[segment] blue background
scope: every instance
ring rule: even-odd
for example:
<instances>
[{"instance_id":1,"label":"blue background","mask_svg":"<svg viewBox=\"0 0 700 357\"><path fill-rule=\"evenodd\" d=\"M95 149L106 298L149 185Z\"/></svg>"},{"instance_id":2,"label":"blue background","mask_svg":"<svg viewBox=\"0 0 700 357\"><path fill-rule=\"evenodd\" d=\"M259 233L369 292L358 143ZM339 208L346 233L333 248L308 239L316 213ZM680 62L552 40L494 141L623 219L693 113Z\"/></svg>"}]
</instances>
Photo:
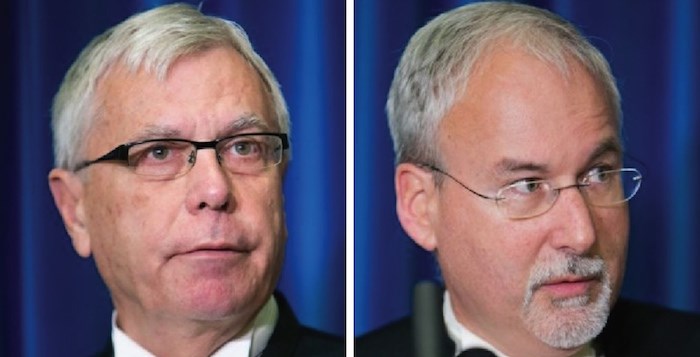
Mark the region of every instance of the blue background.
<instances>
[{"instance_id":1,"label":"blue background","mask_svg":"<svg viewBox=\"0 0 700 357\"><path fill-rule=\"evenodd\" d=\"M0 149L3 159L0 180L0 253L0 356L85 356L101 349L109 339L111 308L110 298L96 271L92 259L84 260L74 252L48 190L47 175L53 165L50 125L50 104L64 73L90 39L134 13L151 8L166 1L21 0L0 3L0 45L2 49L0 72L0 95L3 127L0 131ZM290 109L294 155L285 182L287 216L289 235L286 261L280 285L302 323L338 334L345 331L345 2L316 0L274 1L209 1L204 2L203 13L233 19L246 29L254 46L278 78Z\"/></svg>"},{"instance_id":2,"label":"blue background","mask_svg":"<svg viewBox=\"0 0 700 357\"><path fill-rule=\"evenodd\" d=\"M621 92L624 115L624 140L628 154L642 162L632 164L640 167L645 175L641 190L631 202L631 228L627 270L622 295L681 309L700 312L700 282L698 206L700 195L698 188L699 161L700 113L697 102L700 98L700 37L700 4L692 0L648 1L628 0L562 1L531 1L525 2L549 9L578 25L610 62ZM403 233L396 217L393 183L393 154L384 108L387 92L399 58L410 36L431 18L466 1L397 0L393 1L356 0L355 7L355 198L355 333L359 335L409 313L411 290L416 281L436 277L435 262Z\"/></svg>"}]
</instances>

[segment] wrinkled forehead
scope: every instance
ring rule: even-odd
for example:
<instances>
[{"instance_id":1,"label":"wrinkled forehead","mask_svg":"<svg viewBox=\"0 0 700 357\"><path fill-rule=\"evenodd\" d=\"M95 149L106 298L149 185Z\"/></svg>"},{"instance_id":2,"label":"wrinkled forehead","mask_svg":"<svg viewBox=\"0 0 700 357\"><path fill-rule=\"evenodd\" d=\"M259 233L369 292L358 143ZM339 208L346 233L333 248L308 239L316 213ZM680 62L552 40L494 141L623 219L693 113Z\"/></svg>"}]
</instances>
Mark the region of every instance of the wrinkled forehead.
<instances>
[{"instance_id":1,"label":"wrinkled forehead","mask_svg":"<svg viewBox=\"0 0 700 357\"><path fill-rule=\"evenodd\" d=\"M565 70L516 47L501 47L493 50L479 61L462 92L439 126L438 135L443 158L471 158L473 163L488 159L502 160L497 156L556 160L560 157L572 160L578 151L591 151L603 142L618 141L618 133L616 116L601 84L579 62L571 60Z\"/></svg>"},{"instance_id":2,"label":"wrinkled forehead","mask_svg":"<svg viewBox=\"0 0 700 357\"><path fill-rule=\"evenodd\" d=\"M457 83L453 86L455 101L471 87L472 78L485 75L495 76L499 74L494 69L494 62L503 63L503 58L507 57L511 64L524 63L537 63L541 66L546 68L564 82L580 81L582 77L589 79L594 83L596 89L609 107L617 129L620 129L620 120L615 95L609 91L616 88L608 88L605 74L596 72L595 65L585 54L577 54L571 49L562 44L553 43L547 37L537 40L527 40L506 34L502 34L484 42L475 49L474 57L467 57L465 62L450 70L453 80ZM523 71L531 70L524 65Z\"/></svg>"},{"instance_id":3,"label":"wrinkled forehead","mask_svg":"<svg viewBox=\"0 0 700 357\"><path fill-rule=\"evenodd\" d=\"M116 63L102 76L97 90L98 116L97 126L104 126L107 131L126 131L122 136L132 135L129 131L142 131L148 128L159 128L163 131L182 131L183 135L201 125L216 126L215 131L226 131L233 127L255 126L270 130L278 130L278 125L270 109L269 101L258 73L244 58L233 49L221 47L182 57L173 63L164 78L159 78L157 73L149 72L144 66L134 70L124 63ZM219 135L212 131L209 135Z\"/></svg>"}]
</instances>

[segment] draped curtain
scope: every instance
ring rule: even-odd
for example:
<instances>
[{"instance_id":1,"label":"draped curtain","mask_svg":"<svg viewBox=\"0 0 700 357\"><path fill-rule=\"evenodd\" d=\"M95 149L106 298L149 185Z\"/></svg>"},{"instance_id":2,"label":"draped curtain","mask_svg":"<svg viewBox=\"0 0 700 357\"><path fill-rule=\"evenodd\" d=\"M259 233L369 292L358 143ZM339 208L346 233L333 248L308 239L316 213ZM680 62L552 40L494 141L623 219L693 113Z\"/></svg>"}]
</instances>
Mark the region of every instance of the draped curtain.
<instances>
[{"instance_id":1,"label":"draped curtain","mask_svg":"<svg viewBox=\"0 0 700 357\"><path fill-rule=\"evenodd\" d=\"M4 119L0 137L0 150L3 158L0 201L0 355L17 356L87 355L100 349L109 336L110 298L91 261L76 256L48 191L46 176L53 163L49 123L51 100L67 68L91 38L135 12L161 4L157 1L26 0L0 2L0 44L4 50L0 73L0 104ZM698 240L698 156L700 77L698 71L700 6L692 0L650 1L652 0L527 1L551 10L576 23L609 60L623 97L625 147L645 175L642 189L630 204L631 221L630 244L623 296L700 313L700 265L695 257L700 251ZM248 32L255 47L279 79L291 112L294 157L285 182L286 204L289 235L285 265L279 288L285 293L302 322L338 334L344 332L345 156L344 2L315 0L271 1L206 1L202 11L238 21ZM395 216L393 185L393 155L383 107L397 61L410 36L431 17L465 2L442 0L355 0L355 112L354 213L355 279L355 334L360 334L409 313L411 288L416 281L437 276L435 261L404 234Z\"/></svg>"},{"instance_id":2,"label":"draped curtain","mask_svg":"<svg viewBox=\"0 0 700 357\"><path fill-rule=\"evenodd\" d=\"M630 204L631 224L627 269L622 295L679 309L700 312L700 264L697 257L700 252L698 209L700 193L697 187L699 168L700 109L698 105L700 76L698 65L700 61L700 4L692 0L649 1L617 0L561 1L523 1L555 12L576 24L604 54L609 61L621 91L624 116L623 138L630 164L640 167L645 178L640 191ZM389 1L355 0L355 158L354 167L355 191L355 334L359 335L409 313L412 287L419 280L436 278L437 272L435 260L415 245L403 232L396 217L393 184L393 156L384 107L389 86L399 58L409 38L416 30L438 14L467 2L442 0L401 0Z\"/></svg>"},{"instance_id":3,"label":"draped curtain","mask_svg":"<svg viewBox=\"0 0 700 357\"><path fill-rule=\"evenodd\" d=\"M47 175L53 164L50 124L51 101L67 69L90 39L134 13L173 1L138 1L23 0L1 2L0 7L0 39L3 50L0 83L4 124L0 134L0 146L3 158L0 201L0 254L0 356L86 356L102 349L109 338L112 306L108 292L97 273L92 259L82 259L74 252L48 189ZM289 107L292 124L293 158L284 183L288 230L287 253L279 288L286 296L302 323L333 333L343 334L345 325L345 40L345 2L316 0L270 1L242 1L209 0L202 3L202 12L236 21L246 30L254 46L278 78Z\"/></svg>"}]
</instances>

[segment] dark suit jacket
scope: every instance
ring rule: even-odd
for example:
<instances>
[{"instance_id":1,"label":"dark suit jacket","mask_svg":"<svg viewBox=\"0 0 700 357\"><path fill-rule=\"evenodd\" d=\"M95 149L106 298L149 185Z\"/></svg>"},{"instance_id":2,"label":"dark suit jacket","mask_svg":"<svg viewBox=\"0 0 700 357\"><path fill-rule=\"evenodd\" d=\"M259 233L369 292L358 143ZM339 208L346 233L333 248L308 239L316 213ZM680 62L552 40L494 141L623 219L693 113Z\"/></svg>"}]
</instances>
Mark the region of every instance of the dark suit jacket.
<instances>
[{"instance_id":1,"label":"dark suit jacket","mask_svg":"<svg viewBox=\"0 0 700 357\"><path fill-rule=\"evenodd\" d=\"M593 342L598 354L602 354L606 357L665 357L700 356L700 316L621 299L614 307L603 331ZM355 352L357 357L374 356L388 357L393 356L413 356L414 338L412 320L408 317L381 328L357 339ZM446 356L453 357L454 345L445 332L443 336L443 350Z\"/></svg>"},{"instance_id":2,"label":"dark suit jacket","mask_svg":"<svg viewBox=\"0 0 700 357\"><path fill-rule=\"evenodd\" d=\"M294 357L317 356L321 357L344 356L345 352L344 340L339 337L331 335L312 329L300 325L291 308L283 296L279 293L275 293L275 298L279 308L279 315L277 323L268 343L262 354L262 357L270 357L285 356ZM101 353L96 355L96 357L114 357L113 347L110 340L109 345Z\"/></svg>"}]
</instances>

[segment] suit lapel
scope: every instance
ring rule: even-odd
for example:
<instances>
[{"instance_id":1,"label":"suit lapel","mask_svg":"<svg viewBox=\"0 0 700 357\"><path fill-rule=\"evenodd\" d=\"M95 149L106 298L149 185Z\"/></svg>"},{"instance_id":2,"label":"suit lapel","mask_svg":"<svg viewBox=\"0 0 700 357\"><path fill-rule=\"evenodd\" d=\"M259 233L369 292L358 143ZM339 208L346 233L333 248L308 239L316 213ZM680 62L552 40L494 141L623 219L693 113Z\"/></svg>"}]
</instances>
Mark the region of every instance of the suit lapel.
<instances>
[{"instance_id":1,"label":"suit lapel","mask_svg":"<svg viewBox=\"0 0 700 357\"><path fill-rule=\"evenodd\" d=\"M281 294L275 292L275 297L279 310L278 320L268 343L260 357L290 356L294 356L302 334L301 326L296 318L287 302Z\"/></svg>"}]
</instances>

